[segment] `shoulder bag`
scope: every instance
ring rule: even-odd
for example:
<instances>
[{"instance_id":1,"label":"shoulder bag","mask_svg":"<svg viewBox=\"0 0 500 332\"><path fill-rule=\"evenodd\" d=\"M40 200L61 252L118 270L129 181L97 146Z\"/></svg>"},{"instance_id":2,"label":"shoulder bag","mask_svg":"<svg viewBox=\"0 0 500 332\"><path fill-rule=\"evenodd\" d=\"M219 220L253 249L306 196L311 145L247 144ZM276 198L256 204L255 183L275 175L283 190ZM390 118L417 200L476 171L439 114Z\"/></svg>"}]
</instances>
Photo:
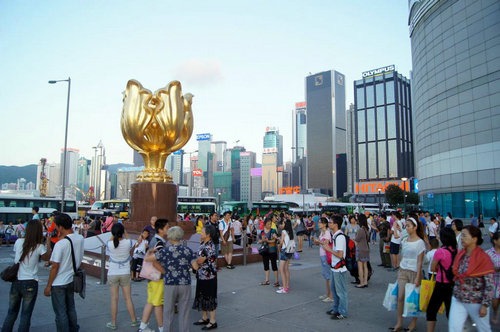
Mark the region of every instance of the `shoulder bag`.
<instances>
[{"instance_id":1,"label":"shoulder bag","mask_svg":"<svg viewBox=\"0 0 500 332\"><path fill-rule=\"evenodd\" d=\"M23 261L26 256L23 252L18 262L5 268L0 274L0 278L5 281L8 282L13 282L18 280L17 277L20 265L20 262Z\"/></svg>"},{"instance_id":2,"label":"shoulder bag","mask_svg":"<svg viewBox=\"0 0 500 332\"><path fill-rule=\"evenodd\" d=\"M75 258L73 245L71 240L68 236L64 237L69 240L71 248L72 262L73 266L74 274L73 278L74 292L79 294L81 298L85 299L86 291L86 271L80 268L76 269L76 262Z\"/></svg>"}]
</instances>

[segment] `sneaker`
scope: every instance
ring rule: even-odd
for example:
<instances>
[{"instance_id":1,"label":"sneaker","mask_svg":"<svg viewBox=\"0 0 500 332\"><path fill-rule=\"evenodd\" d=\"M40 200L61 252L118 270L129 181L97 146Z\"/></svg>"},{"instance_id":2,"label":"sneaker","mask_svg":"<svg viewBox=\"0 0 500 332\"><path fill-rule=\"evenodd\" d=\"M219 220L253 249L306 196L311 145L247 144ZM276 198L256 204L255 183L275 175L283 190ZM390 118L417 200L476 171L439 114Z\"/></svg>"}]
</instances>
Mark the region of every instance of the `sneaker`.
<instances>
[{"instance_id":1,"label":"sneaker","mask_svg":"<svg viewBox=\"0 0 500 332\"><path fill-rule=\"evenodd\" d=\"M323 299L327 298L327 295L322 295L318 297L320 300L325 300Z\"/></svg>"},{"instance_id":2,"label":"sneaker","mask_svg":"<svg viewBox=\"0 0 500 332\"><path fill-rule=\"evenodd\" d=\"M326 312L326 314L335 316L339 315L339 313L332 310L330 310Z\"/></svg>"},{"instance_id":3,"label":"sneaker","mask_svg":"<svg viewBox=\"0 0 500 332\"><path fill-rule=\"evenodd\" d=\"M117 326L113 324L111 323L113 322L108 322L106 325L106 327L112 330L116 330L117 328Z\"/></svg>"},{"instance_id":4,"label":"sneaker","mask_svg":"<svg viewBox=\"0 0 500 332\"><path fill-rule=\"evenodd\" d=\"M286 294L288 293L288 289L286 288L282 288L280 289L279 289L275 292L281 294Z\"/></svg>"},{"instance_id":5,"label":"sneaker","mask_svg":"<svg viewBox=\"0 0 500 332\"><path fill-rule=\"evenodd\" d=\"M136 320L131 322L130 326L132 327L136 327L140 326L141 321L136 319Z\"/></svg>"},{"instance_id":6,"label":"sneaker","mask_svg":"<svg viewBox=\"0 0 500 332\"><path fill-rule=\"evenodd\" d=\"M341 315L343 314L336 314L338 315L333 315L332 314L331 319L336 320L342 320L347 318L348 317Z\"/></svg>"},{"instance_id":7,"label":"sneaker","mask_svg":"<svg viewBox=\"0 0 500 332\"><path fill-rule=\"evenodd\" d=\"M333 302L334 300L331 298L327 297L323 299L322 302L329 303Z\"/></svg>"},{"instance_id":8,"label":"sneaker","mask_svg":"<svg viewBox=\"0 0 500 332\"><path fill-rule=\"evenodd\" d=\"M143 328L145 329L140 329L140 328L136 331L139 332L155 332L155 330L151 329L147 326L148 327Z\"/></svg>"}]
</instances>

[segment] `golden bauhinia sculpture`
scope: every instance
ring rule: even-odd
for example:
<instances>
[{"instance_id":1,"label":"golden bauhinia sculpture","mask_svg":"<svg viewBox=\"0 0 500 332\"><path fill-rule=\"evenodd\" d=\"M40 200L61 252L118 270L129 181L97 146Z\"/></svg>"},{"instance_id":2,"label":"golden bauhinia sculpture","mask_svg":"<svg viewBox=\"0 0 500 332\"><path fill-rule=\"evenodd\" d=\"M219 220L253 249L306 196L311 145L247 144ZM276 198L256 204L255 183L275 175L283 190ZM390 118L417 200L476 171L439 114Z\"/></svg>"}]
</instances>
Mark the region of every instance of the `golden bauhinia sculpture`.
<instances>
[{"instance_id":1,"label":"golden bauhinia sculpture","mask_svg":"<svg viewBox=\"0 0 500 332\"><path fill-rule=\"evenodd\" d=\"M159 89L153 94L145 88L137 80L129 80L124 93L121 127L123 136L126 142L144 158L145 170L136 177L138 182L172 182L172 177L165 171L165 163L168 155L182 148L189 140L193 131L193 117L191 107L193 95L189 93L183 96L180 81L172 81L164 88Z\"/></svg>"}]
</instances>

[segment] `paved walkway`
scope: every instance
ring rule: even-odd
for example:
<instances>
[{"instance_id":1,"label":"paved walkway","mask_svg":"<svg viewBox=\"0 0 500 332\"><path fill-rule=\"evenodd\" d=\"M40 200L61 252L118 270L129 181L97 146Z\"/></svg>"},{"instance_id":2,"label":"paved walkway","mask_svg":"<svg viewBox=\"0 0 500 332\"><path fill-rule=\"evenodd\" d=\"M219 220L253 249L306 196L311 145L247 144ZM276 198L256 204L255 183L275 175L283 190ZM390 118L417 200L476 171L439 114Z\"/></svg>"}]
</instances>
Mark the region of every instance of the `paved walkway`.
<instances>
[{"instance_id":1,"label":"paved walkway","mask_svg":"<svg viewBox=\"0 0 500 332\"><path fill-rule=\"evenodd\" d=\"M329 331L336 330L377 331L386 332L395 322L395 313L387 311L382 305L387 283L395 281L396 273L377 266L380 262L377 250L378 246L373 245L371 256L375 272L367 289L357 289L349 284L349 318L341 321L332 321L325 313L331 306L318 300L318 296L325 293L325 284L320 274L320 264L318 256L318 247L304 249L299 260L293 260L291 268L291 290L289 294L277 294L272 286L259 286L264 277L262 263L256 263L245 266L238 266L233 270L223 269L218 275L218 299L219 305L217 312L218 331L284 331L288 332L303 331ZM87 277L87 297L83 301L79 296L75 295L79 323L82 331L110 331L104 326L110 319L109 290L108 285L101 285L98 278ZM42 295L48 276L48 269L43 266L43 261L40 266L40 278L39 293L32 319L32 331L49 332L55 331L54 315L50 299ZM137 316L141 316L146 297L146 281L133 283L132 294ZM0 281L0 323L4 320L8 307L8 295L11 284ZM137 328L130 327L130 320L123 301L119 302L118 331L136 331ZM12 247L1 246L0 251L0 270L13 262ZM447 321L445 316L439 315L436 331L447 331ZM425 318L418 320L418 331L425 331ZM193 322L201 317L199 313L192 309L191 318ZM192 326L191 331L199 331L200 327ZM500 326L496 326L496 331L500 331ZM195 279L193 279L193 297ZM475 330L470 327L469 331Z\"/></svg>"}]
</instances>

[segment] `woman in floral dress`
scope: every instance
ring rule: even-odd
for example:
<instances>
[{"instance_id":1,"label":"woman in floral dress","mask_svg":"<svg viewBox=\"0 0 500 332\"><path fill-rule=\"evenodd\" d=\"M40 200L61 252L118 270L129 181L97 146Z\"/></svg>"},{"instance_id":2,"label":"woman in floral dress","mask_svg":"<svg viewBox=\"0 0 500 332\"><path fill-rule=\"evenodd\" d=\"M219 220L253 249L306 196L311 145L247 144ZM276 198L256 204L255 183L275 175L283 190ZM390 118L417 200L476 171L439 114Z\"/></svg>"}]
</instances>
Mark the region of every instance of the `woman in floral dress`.
<instances>
[{"instance_id":1,"label":"woman in floral dress","mask_svg":"<svg viewBox=\"0 0 500 332\"><path fill-rule=\"evenodd\" d=\"M202 312L202 318L192 324L196 325L204 325L203 330L217 329L216 317L217 299L217 253L212 239L217 235L217 231L213 225L205 225L201 233L201 244L197 254L196 264L197 270L196 275L197 279L195 299L192 308Z\"/></svg>"}]
</instances>

